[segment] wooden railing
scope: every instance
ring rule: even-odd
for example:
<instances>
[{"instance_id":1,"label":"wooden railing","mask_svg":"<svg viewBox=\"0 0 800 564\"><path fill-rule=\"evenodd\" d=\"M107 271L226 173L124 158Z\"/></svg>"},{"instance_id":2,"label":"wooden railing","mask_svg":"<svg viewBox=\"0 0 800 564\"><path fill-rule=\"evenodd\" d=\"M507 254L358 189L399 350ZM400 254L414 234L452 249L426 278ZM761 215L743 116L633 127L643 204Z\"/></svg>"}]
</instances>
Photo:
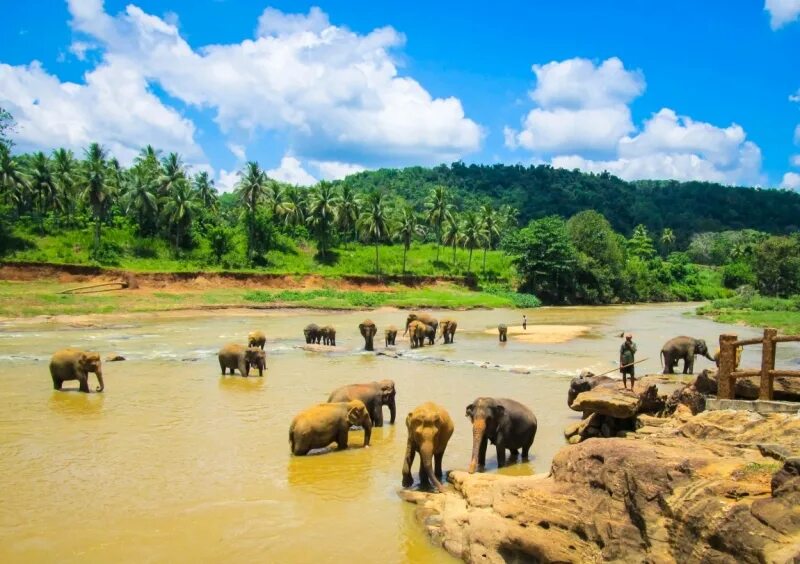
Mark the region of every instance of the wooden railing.
<instances>
[{"instance_id":1,"label":"wooden railing","mask_svg":"<svg viewBox=\"0 0 800 564\"><path fill-rule=\"evenodd\" d=\"M788 336L778 336L776 329L766 327L762 338L738 340L737 334L722 334L719 339L720 347L718 382L718 399L734 399L736 378L760 376L759 400L773 400L774 377L800 377L800 370L775 370L775 363L776 345L780 342L800 342L800 335ZM762 344L762 358L760 370L740 370L736 365L736 348L757 344Z\"/></svg>"}]
</instances>

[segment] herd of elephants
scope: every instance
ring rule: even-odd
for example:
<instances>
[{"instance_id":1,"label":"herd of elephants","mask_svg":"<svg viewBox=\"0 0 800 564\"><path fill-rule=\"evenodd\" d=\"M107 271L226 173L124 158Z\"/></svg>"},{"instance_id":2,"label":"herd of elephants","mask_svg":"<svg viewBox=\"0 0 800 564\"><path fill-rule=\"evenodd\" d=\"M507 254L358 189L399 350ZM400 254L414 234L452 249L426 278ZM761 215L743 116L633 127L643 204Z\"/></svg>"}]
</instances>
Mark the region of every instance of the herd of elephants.
<instances>
[{"instance_id":1,"label":"herd of elephants","mask_svg":"<svg viewBox=\"0 0 800 564\"><path fill-rule=\"evenodd\" d=\"M386 379L376 382L345 385L333 391L325 403L312 406L296 415L290 424L289 437L291 452L295 455L304 455L315 449L325 448L336 442L338 449L347 449L349 429L354 426L364 428L364 448L369 446L372 427L383 427L383 407L388 406L390 413L390 423L394 424L396 416L396 390L394 381ZM473 444L469 473L484 470L488 441L496 446L498 468L506 465L506 450L510 451L510 461L514 462L520 455L526 462L537 431L537 418L529 408L513 399L503 398L479 397L466 407L466 415L473 424ZM413 486L411 467L418 452L421 460L419 475L421 486L442 489L442 459L449 440L455 430L453 420L443 406L427 401L410 412L406 419L408 438L402 472L403 487ZM49 366L54 388L61 391L63 381L78 380L80 391L89 393L88 375L93 372L98 380L97 393L104 390L101 358L99 353L68 348L60 350L53 355ZM261 377L266 368L265 335L260 330L249 333L247 345L232 343L224 346L217 354L222 375L237 371L246 378L253 367ZM447 344L453 343L458 322L451 319L437 320L428 313L410 313L406 321L404 335L409 334L411 348L423 347L426 341L431 345L440 339ZM689 337L676 337L665 344L661 352L665 373L672 373L679 360L684 360L683 373L692 373L695 354L714 360L703 340ZM336 331L333 327L310 324L304 328L305 343L335 346ZM367 351L372 351L377 328L371 320L366 320L358 325ZM398 328L390 325L385 331L385 343L387 347L395 345ZM501 342L507 341L507 326L498 325L498 335Z\"/></svg>"}]
</instances>

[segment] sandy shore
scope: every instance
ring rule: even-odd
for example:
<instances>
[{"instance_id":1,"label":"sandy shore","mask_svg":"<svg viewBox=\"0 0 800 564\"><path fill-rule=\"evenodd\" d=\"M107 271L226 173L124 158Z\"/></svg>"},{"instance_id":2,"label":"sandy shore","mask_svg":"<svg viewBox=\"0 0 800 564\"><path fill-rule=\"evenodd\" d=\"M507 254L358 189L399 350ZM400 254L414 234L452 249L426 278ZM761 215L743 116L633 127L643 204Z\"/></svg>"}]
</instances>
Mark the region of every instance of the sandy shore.
<instances>
[{"instance_id":1,"label":"sandy shore","mask_svg":"<svg viewBox=\"0 0 800 564\"><path fill-rule=\"evenodd\" d=\"M590 329L590 327L581 325L535 325L529 324L525 330L522 326L508 326L508 335L512 340L533 344L554 344L566 342L586 334ZM497 329L488 329L483 333L492 335L498 335Z\"/></svg>"}]
</instances>

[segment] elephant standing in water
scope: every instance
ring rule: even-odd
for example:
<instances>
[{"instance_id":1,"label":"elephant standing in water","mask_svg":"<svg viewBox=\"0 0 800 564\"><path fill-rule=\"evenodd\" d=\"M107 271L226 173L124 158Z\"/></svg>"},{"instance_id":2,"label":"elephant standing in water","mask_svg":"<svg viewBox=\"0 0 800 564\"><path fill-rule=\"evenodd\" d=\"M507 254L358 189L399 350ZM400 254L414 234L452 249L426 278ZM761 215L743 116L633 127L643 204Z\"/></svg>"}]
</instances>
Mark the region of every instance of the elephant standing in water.
<instances>
[{"instance_id":1,"label":"elephant standing in water","mask_svg":"<svg viewBox=\"0 0 800 564\"><path fill-rule=\"evenodd\" d=\"M413 485L411 469L416 453L420 453L420 481L422 487L428 487L431 483L440 491L444 491L444 487L441 482L443 475L442 467L443 455L449 440L454 430L454 424L448 412L442 407L430 401L419 406L407 415L406 424L408 432L408 440L402 472L402 487L409 487ZM432 462L432 458L435 463L435 473Z\"/></svg>"},{"instance_id":2,"label":"elephant standing in water","mask_svg":"<svg viewBox=\"0 0 800 564\"><path fill-rule=\"evenodd\" d=\"M407 317L404 335L408 333L410 325L413 321L418 321L424 324L433 328L435 334L439 324L437 320L427 313L410 313Z\"/></svg>"},{"instance_id":3,"label":"elephant standing in water","mask_svg":"<svg viewBox=\"0 0 800 564\"><path fill-rule=\"evenodd\" d=\"M328 325L320 329L322 344L332 346L336 346L336 340L335 342L336 335L336 331L334 327Z\"/></svg>"},{"instance_id":4,"label":"elephant standing in water","mask_svg":"<svg viewBox=\"0 0 800 564\"><path fill-rule=\"evenodd\" d=\"M395 326L392 325L385 329L385 346L387 347L391 346L395 346L396 342L396 338L398 330Z\"/></svg>"},{"instance_id":5,"label":"elephant standing in water","mask_svg":"<svg viewBox=\"0 0 800 564\"><path fill-rule=\"evenodd\" d=\"M370 414L374 427L383 427L383 413L382 409L384 405L389 407L391 424L395 424L396 412L396 404L395 400L396 392L394 380L385 379L380 381L362 384L354 384L341 387L333 391L328 398L328 402L339 402L357 399L362 401Z\"/></svg>"},{"instance_id":6,"label":"elephant standing in water","mask_svg":"<svg viewBox=\"0 0 800 564\"><path fill-rule=\"evenodd\" d=\"M502 342L507 342L508 337L507 336L508 329L506 325L504 324L500 324L499 326L498 324L499 341Z\"/></svg>"},{"instance_id":7,"label":"elephant standing in water","mask_svg":"<svg viewBox=\"0 0 800 564\"><path fill-rule=\"evenodd\" d=\"M428 340L428 345L434 345L436 338L436 330L433 326L425 325L424 338Z\"/></svg>"},{"instance_id":8,"label":"elephant standing in water","mask_svg":"<svg viewBox=\"0 0 800 564\"><path fill-rule=\"evenodd\" d=\"M410 343L412 349L414 348L423 347L427 331L429 326L428 326L421 322L416 320L411 322L408 328Z\"/></svg>"},{"instance_id":9,"label":"elephant standing in water","mask_svg":"<svg viewBox=\"0 0 800 564\"><path fill-rule=\"evenodd\" d=\"M321 329L317 324L311 323L303 329L306 344L320 344L322 337Z\"/></svg>"},{"instance_id":10,"label":"elephant standing in water","mask_svg":"<svg viewBox=\"0 0 800 564\"><path fill-rule=\"evenodd\" d=\"M100 354L93 352L86 352L71 348L67 348L58 351L52 355L49 367L53 384L55 390L61 390L64 381L79 380L79 390L86 393L90 392L88 385L88 374L93 372L96 376L99 384L95 391L100 392L104 391L104 384Z\"/></svg>"},{"instance_id":11,"label":"elephant standing in water","mask_svg":"<svg viewBox=\"0 0 800 564\"><path fill-rule=\"evenodd\" d=\"M218 359L223 377L226 373L227 368L233 376L235 368L239 370L240 375L248 378L251 366L257 367L259 376L263 376L263 372L266 368L266 355L263 350L255 347L250 347L246 348L240 344L232 343L223 347L218 353Z\"/></svg>"},{"instance_id":12,"label":"elephant standing in water","mask_svg":"<svg viewBox=\"0 0 800 564\"><path fill-rule=\"evenodd\" d=\"M452 344L454 341L454 335L456 331L457 327L457 322L453 320L449 319L445 319L440 322L439 326L440 332L440 338L443 338L445 344Z\"/></svg>"},{"instance_id":13,"label":"elephant standing in water","mask_svg":"<svg viewBox=\"0 0 800 564\"><path fill-rule=\"evenodd\" d=\"M359 324L359 330L365 342L365 351L374 351L374 338L377 332L377 328L375 324L371 320L367 319Z\"/></svg>"},{"instance_id":14,"label":"elephant standing in water","mask_svg":"<svg viewBox=\"0 0 800 564\"><path fill-rule=\"evenodd\" d=\"M527 462L530 448L533 443L537 429L537 419L531 410L513 399L481 397L466 407L466 415L473 422L473 442L472 455L469 467L469 473L484 470L487 445L487 440L496 445L498 468L504 466L506 461L505 450L509 449L512 461L516 460L520 448L522 452L522 460Z\"/></svg>"},{"instance_id":15,"label":"elephant standing in water","mask_svg":"<svg viewBox=\"0 0 800 564\"><path fill-rule=\"evenodd\" d=\"M289 436L291 451L294 455L306 455L311 449L324 448L336 441L339 450L348 448L348 435L351 425L363 427L365 433L364 442L364 447L368 447L370 441L372 426L371 418L364 403L359 400L352 401L320 404L307 409L296 416L290 425Z\"/></svg>"},{"instance_id":16,"label":"elephant standing in water","mask_svg":"<svg viewBox=\"0 0 800 564\"><path fill-rule=\"evenodd\" d=\"M255 347L259 348L263 350L265 346L266 340L265 334L261 331L253 331L248 334L248 347Z\"/></svg>"},{"instance_id":17,"label":"elephant standing in water","mask_svg":"<svg viewBox=\"0 0 800 564\"><path fill-rule=\"evenodd\" d=\"M662 348L661 353L661 357L664 369L664 374L672 374L680 359L684 360L683 371L684 374L693 374L693 368L694 360L696 355L702 355L713 362L714 358L709 353L705 341L686 336L680 336L667 341Z\"/></svg>"}]
</instances>

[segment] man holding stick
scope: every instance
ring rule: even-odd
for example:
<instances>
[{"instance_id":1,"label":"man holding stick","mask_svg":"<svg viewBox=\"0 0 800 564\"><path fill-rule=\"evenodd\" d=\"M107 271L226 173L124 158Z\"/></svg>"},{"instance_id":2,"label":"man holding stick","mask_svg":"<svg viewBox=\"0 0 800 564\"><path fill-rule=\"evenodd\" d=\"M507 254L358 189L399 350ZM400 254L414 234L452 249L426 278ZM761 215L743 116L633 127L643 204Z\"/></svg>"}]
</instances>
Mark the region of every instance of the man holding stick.
<instances>
[{"instance_id":1,"label":"man holding stick","mask_svg":"<svg viewBox=\"0 0 800 564\"><path fill-rule=\"evenodd\" d=\"M627 390L627 375L630 375L631 383L631 390L633 390L635 382L634 359L637 348L635 344L632 340L632 335L629 333L625 333L625 342L621 345L620 352L620 364L619 369L622 375L623 381L623 385Z\"/></svg>"}]
</instances>

